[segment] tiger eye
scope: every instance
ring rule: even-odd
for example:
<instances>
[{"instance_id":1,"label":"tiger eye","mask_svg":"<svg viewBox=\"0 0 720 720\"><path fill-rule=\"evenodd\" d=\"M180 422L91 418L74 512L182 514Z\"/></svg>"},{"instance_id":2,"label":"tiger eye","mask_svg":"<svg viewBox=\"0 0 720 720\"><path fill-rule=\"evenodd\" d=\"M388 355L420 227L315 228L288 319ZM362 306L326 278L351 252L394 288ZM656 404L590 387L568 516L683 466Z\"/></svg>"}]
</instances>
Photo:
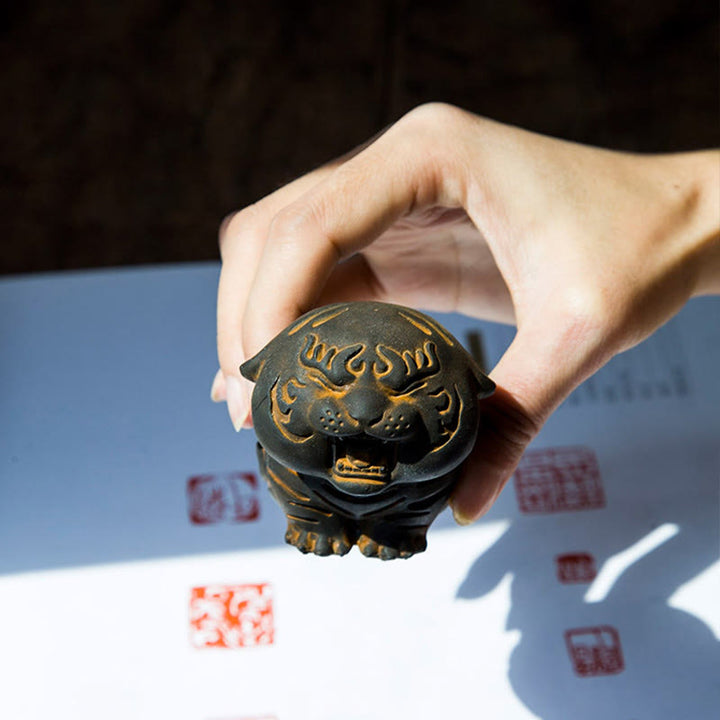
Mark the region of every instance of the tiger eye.
<instances>
[{"instance_id":1,"label":"tiger eye","mask_svg":"<svg viewBox=\"0 0 720 720\"><path fill-rule=\"evenodd\" d=\"M287 516L286 542L306 553L344 555L356 544L364 555L383 559L406 558L426 549L426 530L447 503L462 466L477 439L479 402L494 392L494 383L481 371L457 339L432 318L413 309L377 302L338 303L311 311L290 325L240 368L243 376L255 382L252 400L252 417L258 441L258 462L269 489Z\"/></svg>"}]
</instances>

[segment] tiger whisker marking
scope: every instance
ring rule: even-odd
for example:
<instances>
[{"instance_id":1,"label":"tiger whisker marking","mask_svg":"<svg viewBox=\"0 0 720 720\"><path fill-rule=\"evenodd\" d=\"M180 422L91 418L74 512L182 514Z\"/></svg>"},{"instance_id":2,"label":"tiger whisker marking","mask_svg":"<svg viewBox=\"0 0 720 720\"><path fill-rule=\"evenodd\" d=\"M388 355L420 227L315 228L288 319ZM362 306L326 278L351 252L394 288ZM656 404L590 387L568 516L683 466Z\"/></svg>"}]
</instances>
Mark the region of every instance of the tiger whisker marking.
<instances>
[{"instance_id":1,"label":"tiger whisker marking","mask_svg":"<svg viewBox=\"0 0 720 720\"><path fill-rule=\"evenodd\" d=\"M303 495L289 487L286 483L282 481L276 473L266 466L266 470L271 479L289 495L303 502L310 502L311 498Z\"/></svg>"},{"instance_id":2,"label":"tiger whisker marking","mask_svg":"<svg viewBox=\"0 0 720 720\"><path fill-rule=\"evenodd\" d=\"M318 514L328 518L332 517L334 513L322 511L318 508L310 506L305 505L301 505L293 501L289 501L288 504L292 506L300 509Z\"/></svg>"}]
</instances>

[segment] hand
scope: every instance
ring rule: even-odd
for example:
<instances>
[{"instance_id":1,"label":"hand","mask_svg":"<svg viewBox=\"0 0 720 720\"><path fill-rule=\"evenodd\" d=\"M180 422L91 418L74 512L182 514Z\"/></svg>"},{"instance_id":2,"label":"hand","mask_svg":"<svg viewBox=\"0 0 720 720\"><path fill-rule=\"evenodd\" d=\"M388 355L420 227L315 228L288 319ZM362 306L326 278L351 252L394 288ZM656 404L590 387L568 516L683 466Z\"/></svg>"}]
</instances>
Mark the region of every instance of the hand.
<instances>
[{"instance_id":1,"label":"hand","mask_svg":"<svg viewBox=\"0 0 720 720\"><path fill-rule=\"evenodd\" d=\"M720 156L716 151L648 157L612 152L545 137L478 117L453 107L433 104L416 108L372 142L347 157L304 176L224 221L220 234L222 266L218 298L218 351L221 368L213 385L212 398L226 401L236 429L248 422L250 384L239 376L238 366L298 316L317 305L344 300L378 300L517 324L517 337L491 374L499 390L483 402L480 435L451 501L458 522L471 522L488 509L512 474L524 450L551 413L574 388L616 354L635 345L675 314L692 295L720 291Z\"/></svg>"}]
</instances>

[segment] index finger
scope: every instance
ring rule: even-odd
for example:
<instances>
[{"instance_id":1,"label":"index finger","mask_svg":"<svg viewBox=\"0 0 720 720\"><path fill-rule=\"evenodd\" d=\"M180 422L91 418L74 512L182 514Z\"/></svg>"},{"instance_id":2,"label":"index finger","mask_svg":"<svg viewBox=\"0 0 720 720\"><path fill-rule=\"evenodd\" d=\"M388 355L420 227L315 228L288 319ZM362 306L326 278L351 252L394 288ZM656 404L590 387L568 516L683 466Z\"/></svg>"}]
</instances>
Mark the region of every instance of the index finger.
<instances>
[{"instance_id":1,"label":"index finger","mask_svg":"<svg viewBox=\"0 0 720 720\"><path fill-rule=\"evenodd\" d=\"M424 107L411 112L373 143L335 170L319 184L277 213L271 222L267 238L248 297L243 320L243 346L248 357L256 353L275 335L313 306L334 267L340 262L369 244L398 218L419 207L440 203L448 207L463 205L464 172L458 158L458 146L444 141L445 135L451 136L458 111Z\"/></svg>"}]
</instances>

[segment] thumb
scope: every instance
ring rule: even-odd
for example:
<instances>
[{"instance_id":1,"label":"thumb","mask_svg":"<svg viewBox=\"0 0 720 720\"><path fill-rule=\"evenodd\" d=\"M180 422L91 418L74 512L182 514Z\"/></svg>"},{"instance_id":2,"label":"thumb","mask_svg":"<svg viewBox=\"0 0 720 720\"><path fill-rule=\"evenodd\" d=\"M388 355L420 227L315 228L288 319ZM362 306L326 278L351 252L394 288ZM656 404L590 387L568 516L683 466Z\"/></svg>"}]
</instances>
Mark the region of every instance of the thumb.
<instances>
[{"instance_id":1,"label":"thumb","mask_svg":"<svg viewBox=\"0 0 720 720\"><path fill-rule=\"evenodd\" d=\"M478 437L475 447L466 461L450 502L456 521L460 524L469 524L483 515L492 505L517 467L523 453L553 411L581 382L609 360L611 355L602 339L603 334L599 325L577 320L563 326L552 322L520 331L490 376L497 385L495 394L481 401Z\"/></svg>"}]
</instances>

